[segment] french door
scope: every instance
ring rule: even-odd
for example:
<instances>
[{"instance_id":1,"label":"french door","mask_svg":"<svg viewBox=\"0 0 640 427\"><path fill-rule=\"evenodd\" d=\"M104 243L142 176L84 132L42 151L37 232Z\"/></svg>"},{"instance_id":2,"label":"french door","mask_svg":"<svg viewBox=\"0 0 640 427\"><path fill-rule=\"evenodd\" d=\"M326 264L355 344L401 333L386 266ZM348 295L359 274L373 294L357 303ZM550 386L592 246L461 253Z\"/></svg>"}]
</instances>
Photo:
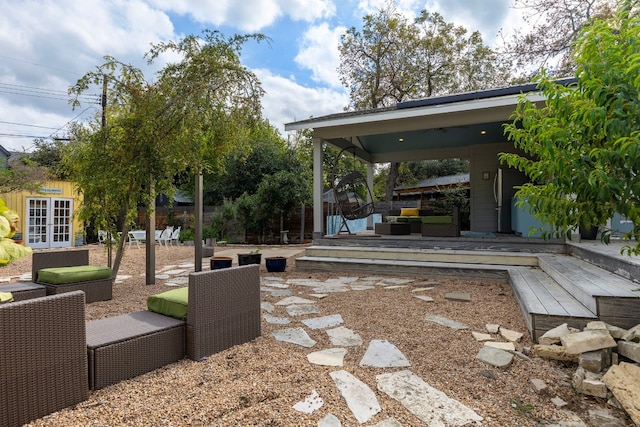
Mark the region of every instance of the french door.
<instances>
[{"instance_id":1,"label":"french door","mask_svg":"<svg viewBox=\"0 0 640 427\"><path fill-rule=\"evenodd\" d=\"M27 230L25 242L26 245L35 249L70 247L72 243L72 229L73 199L67 198L27 198Z\"/></svg>"}]
</instances>

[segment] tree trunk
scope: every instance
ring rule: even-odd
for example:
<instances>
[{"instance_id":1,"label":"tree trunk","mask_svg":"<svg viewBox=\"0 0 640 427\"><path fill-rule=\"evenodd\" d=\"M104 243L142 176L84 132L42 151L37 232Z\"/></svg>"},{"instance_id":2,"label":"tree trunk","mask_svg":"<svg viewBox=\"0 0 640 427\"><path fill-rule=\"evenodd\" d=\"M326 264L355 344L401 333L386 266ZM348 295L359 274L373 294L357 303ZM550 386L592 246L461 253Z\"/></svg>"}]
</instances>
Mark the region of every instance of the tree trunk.
<instances>
[{"instance_id":1,"label":"tree trunk","mask_svg":"<svg viewBox=\"0 0 640 427\"><path fill-rule=\"evenodd\" d=\"M399 173L399 162L392 162L390 165L389 173L386 186L385 199L387 202L391 203L393 199L393 193L396 181L398 177Z\"/></svg>"}]
</instances>

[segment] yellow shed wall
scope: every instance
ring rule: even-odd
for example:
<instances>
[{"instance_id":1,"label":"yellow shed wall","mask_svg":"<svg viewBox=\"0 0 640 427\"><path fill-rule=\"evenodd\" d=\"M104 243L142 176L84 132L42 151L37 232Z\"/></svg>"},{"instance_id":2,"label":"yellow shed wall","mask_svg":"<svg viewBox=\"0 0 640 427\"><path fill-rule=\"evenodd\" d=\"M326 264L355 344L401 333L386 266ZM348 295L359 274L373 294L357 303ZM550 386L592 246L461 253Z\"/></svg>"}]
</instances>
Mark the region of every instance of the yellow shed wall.
<instances>
[{"instance_id":1,"label":"yellow shed wall","mask_svg":"<svg viewBox=\"0 0 640 427\"><path fill-rule=\"evenodd\" d=\"M74 212L73 216L72 235L72 245L76 245L74 237L76 232L83 231L82 223L77 218L75 211L79 209L82 198L74 192L74 186L71 182L56 180L45 181L41 188L42 192L34 193L24 191L7 193L0 194L0 197L4 200L7 207L17 212L20 218L18 225L19 231L25 235L25 219L27 218L26 205L26 199L34 197L41 198L68 198L73 199L73 208Z\"/></svg>"}]
</instances>

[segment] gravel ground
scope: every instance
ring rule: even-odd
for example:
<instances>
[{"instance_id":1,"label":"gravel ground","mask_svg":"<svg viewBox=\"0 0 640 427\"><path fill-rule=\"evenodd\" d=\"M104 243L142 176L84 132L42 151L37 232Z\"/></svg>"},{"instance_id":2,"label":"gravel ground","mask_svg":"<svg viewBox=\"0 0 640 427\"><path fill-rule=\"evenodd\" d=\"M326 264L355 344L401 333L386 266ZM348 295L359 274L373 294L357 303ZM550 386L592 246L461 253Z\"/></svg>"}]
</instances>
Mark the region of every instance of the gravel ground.
<instances>
[{"instance_id":1,"label":"gravel ground","mask_svg":"<svg viewBox=\"0 0 640 427\"><path fill-rule=\"evenodd\" d=\"M582 415L593 405L606 406L604 401L576 395L569 382L575 366L536 358L528 359L517 357L507 369L496 369L474 359L482 345L472 338L470 330L457 331L425 321L424 316L429 313L445 316L468 325L475 331L484 332L486 323L497 323L509 329L526 332L524 320L508 284L454 280L434 280L434 290L419 292L434 298L434 303L415 299L412 290L430 278L417 276L407 287L392 289L379 287L369 290L334 293L316 303L321 313L310 317L341 314L345 325L361 335L365 345L349 348L343 368L325 367L310 364L305 356L311 352L332 347L325 331L306 328L297 317L286 327L262 322L262 336L252 342L218 353L201 362L184 360L130 380L90 393L89 400L33 422L30 426L303 426L314 426L329 413L338 417L343 426L359 425L329 375L332 371L344 369L369 385L375 392L382 409L366 426L393 417L404 426L425 425L393 399L375 388L375 375L391 370L358 366L369 341L376 339L387 340L399 348L412 364L409 369L431 385L473 409L484 418L483 426L522 426L545 425L567 419L567 409ZM87 321L146 309L146 296L170 289L160 280L153 286L144 285L144 250L135 248L126 251L119 274L132 276L114 286L114 300L87 304ZM271 334L274 329L302 326L318 344L311 349L276 341ZM156 268L193 261L193 247L158 248L156 252ZM312 414L300 413L291 407L306 398L315 389L324 401L324 405ZM327 279L333 275L296 272L294 260L289 260L287 273L263 273L263 277ZM30 272L30 256L0 269L2 277ZM90 246L91 263L107 265L104 247ZM550 395L540 395L532 390L530 378L544 379L550 389ZM446 292L466 292L471 294L472 302L456 302L443 299ZM557 395L569 404L562 409L556 408L549 400ZM292 285L293 295L306 297L311 289ZM273 316L288 317L284 307L276 307ZM262 292L263 301L276 302L281 299ZM526 333L521 343L526 348L533 344ZM336 273L333 277L354 275Z\"/></svg>"}]
</instances>

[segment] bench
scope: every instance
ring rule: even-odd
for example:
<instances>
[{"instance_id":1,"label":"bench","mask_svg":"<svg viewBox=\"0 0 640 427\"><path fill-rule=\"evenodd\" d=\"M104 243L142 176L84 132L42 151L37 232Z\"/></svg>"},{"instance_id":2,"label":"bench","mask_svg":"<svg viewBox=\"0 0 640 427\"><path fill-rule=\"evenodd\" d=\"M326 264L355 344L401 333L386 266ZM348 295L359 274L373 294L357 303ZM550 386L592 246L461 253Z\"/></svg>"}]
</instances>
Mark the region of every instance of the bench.
<instances>
[{"instance_id":1,"label":"bench","mask_svg":"<svg viewBox=\"0 0 640 427\"><path fill-rule=\"evenodd\" d=\"M459 209L456 205L451 216L426 216L422 218L421 229L421 233L423 237L460 237L460 218Z\"/></svg>"},{"instance_id":2,"label":"bench","mask_svg":"<svg viewBox=\"0 0 640 427\"><path fill-rule=\"evenodd\" d=\"M16 427L81 402L88 398L88 382L85 324L85 296L80 290L62 294L35 298L0 305L0 369L0 427Z\"/></svg>"},{"instance_id":3,"label":"bench","mask_svg":"<svg viewBox=\"0 0 640 427\"><path fill-rule=\"evenodd\" d=\"M92 321L87 324L87 348L90 388L97 389L137 376L186 357L198 361L208 356L236 345L250 341L261 335L260 298L260 275L258 264L189 274L187 314L185 321L149 311L145 311Z\"/></svg>"},{"instance_id":4,"label":"bench","mask_svg":"<svg viewBox=\"0 0 640 427\"><path fill-rule=\"evenodd\" d=\"M34 252L32 256L32 279L35 283L46 286L47 295L51 295L79 290L85 292L86 299L86 303L109 300L112 300L112 291L113 279L112 277L100 279L59 284L47 283L40 281L38 276L39 270L49 268L83 266L89 266L89 252L86 248L82 250L74 250L43 252Z\"/></svg>"}]
</instances>

